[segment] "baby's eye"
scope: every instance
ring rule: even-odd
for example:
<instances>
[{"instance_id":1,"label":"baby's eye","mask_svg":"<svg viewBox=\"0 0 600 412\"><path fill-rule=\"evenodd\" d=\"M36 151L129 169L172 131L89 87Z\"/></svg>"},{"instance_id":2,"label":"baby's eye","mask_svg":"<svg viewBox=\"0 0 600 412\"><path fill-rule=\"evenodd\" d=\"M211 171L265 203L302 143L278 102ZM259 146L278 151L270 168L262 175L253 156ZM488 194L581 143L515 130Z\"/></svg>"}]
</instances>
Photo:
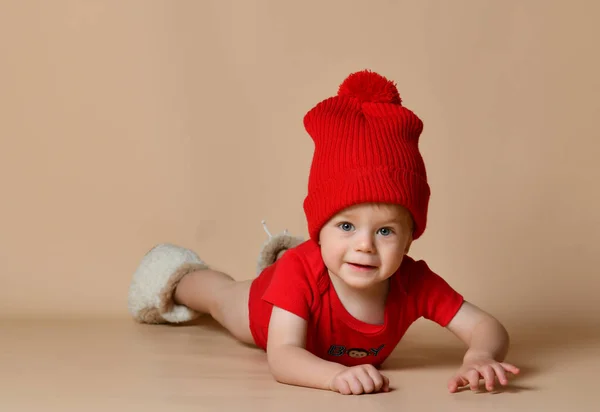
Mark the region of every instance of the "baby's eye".
<instances>
[{"instance_id":1,"label":"baby's eye","mask_svg":"<svg viewBox=\"0 0 600 412\"><path fill-rule=\"evenodd\" d=\"M389 228L381 228L379 231L380 234L384 236L388 236L392 234L394 232Z\"/></svg>"},{"instance_id":2,"label":"baby's eye","mask_svg":"<svg viewBox=\"0 0 600 412\"><path fill-rule=\"evenodd\" d=\"M338 225L343 231L349 231L353 229L354 227L353 225L347 222L343 222Z\"/></svg>"}]
</instances>

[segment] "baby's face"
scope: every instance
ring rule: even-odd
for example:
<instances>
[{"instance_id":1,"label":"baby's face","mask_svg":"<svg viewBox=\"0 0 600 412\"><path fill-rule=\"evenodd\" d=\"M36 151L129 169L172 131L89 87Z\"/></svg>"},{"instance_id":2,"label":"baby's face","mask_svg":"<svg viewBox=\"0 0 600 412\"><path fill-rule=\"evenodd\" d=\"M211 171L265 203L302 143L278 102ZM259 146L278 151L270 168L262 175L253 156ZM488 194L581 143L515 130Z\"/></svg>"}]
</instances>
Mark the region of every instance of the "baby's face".
<instances>
[{"instance_id":1,"label":"baby's face","mask_svg":"<svg viewBox=\"0 0 600 412\"><path fill-rule=\"evenodd\" d=\"M376 204L361 204L344 210L336 215L325 224L320 233L321 252L326 266L332 273L343 280L348 286L358 289L367 289L387 279L396 272L409 248L412 241L412 219L409 212L404 208L398 205Z\"/></svg>"}]
</instances>

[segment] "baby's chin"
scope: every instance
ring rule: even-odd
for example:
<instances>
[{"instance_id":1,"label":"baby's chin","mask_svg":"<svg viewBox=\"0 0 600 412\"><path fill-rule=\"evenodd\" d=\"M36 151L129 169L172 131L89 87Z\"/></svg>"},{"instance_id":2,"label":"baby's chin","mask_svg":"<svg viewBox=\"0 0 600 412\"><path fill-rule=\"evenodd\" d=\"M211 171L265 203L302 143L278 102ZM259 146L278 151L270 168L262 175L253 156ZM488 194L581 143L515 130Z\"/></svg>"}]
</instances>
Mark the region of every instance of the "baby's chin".
<instances>
[{"instance_id":1,"label":"baby's chin","mask_svg":"<svg viewBox=\"0 0 600 412\"><path fill-rule=\"evenodd\" d=\"M337 276L339 278L349 287L356 290L367 290L379 285L387 281L390 276L382 275L377 269L370 272L367 271L363 272L356 272L346 271L342 270Z\"/></svg>"}]
</instances>

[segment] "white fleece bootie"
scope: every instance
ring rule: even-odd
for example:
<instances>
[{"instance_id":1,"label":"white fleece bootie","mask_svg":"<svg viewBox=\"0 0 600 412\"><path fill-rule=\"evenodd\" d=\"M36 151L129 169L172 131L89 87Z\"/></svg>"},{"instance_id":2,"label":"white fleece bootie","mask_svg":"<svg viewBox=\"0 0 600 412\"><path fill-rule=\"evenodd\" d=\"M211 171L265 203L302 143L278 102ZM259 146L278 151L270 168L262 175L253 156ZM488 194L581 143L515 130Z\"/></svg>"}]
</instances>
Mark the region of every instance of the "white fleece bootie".
<instances>
[{"instance_id":1,"label":"white fleece bootie","mask_svg":"<svg viewBox=\"0 0 600 412\"><path fill-rule=\"evenodd\" d=\"M141 323L157 324L186 322L197 318L200 314L184 306L176 305L173 300L173 295L178 284L185 275L196 270L208 269L207 265L201 260L195 252L172 244L164 243L155 246L143 257L133 276L128 295L128 309L135 320Z\"/></svg>"}]
</instances>

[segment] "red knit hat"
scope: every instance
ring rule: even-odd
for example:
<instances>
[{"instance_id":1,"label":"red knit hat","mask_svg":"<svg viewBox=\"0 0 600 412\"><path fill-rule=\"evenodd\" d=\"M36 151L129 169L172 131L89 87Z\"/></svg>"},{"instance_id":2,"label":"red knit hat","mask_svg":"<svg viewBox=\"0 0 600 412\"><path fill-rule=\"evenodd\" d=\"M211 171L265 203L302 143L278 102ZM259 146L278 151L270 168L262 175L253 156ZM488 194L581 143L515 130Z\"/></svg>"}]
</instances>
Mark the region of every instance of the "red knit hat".
<instances>
[{"instance_id":1,"label":"red knit hat","mask_svg":"<svg viewBox=\"0 0 600 412\"><path fill-rule=\"evenodd\" d=\"M351 74L340 86L337 95L320 102L305 115L304 124L315 145L308 183L308 192L304 205L310 237L318 241L320 229L334 215L347 207L361 203L374 202L401 204L410 211L415 225L413 239L419 238L425 230L430 192L424 163L418 147L418 141L424 124L413 112L403 106L396 85L379 74L366 70Z\"/></svg>"}]
</instances>

